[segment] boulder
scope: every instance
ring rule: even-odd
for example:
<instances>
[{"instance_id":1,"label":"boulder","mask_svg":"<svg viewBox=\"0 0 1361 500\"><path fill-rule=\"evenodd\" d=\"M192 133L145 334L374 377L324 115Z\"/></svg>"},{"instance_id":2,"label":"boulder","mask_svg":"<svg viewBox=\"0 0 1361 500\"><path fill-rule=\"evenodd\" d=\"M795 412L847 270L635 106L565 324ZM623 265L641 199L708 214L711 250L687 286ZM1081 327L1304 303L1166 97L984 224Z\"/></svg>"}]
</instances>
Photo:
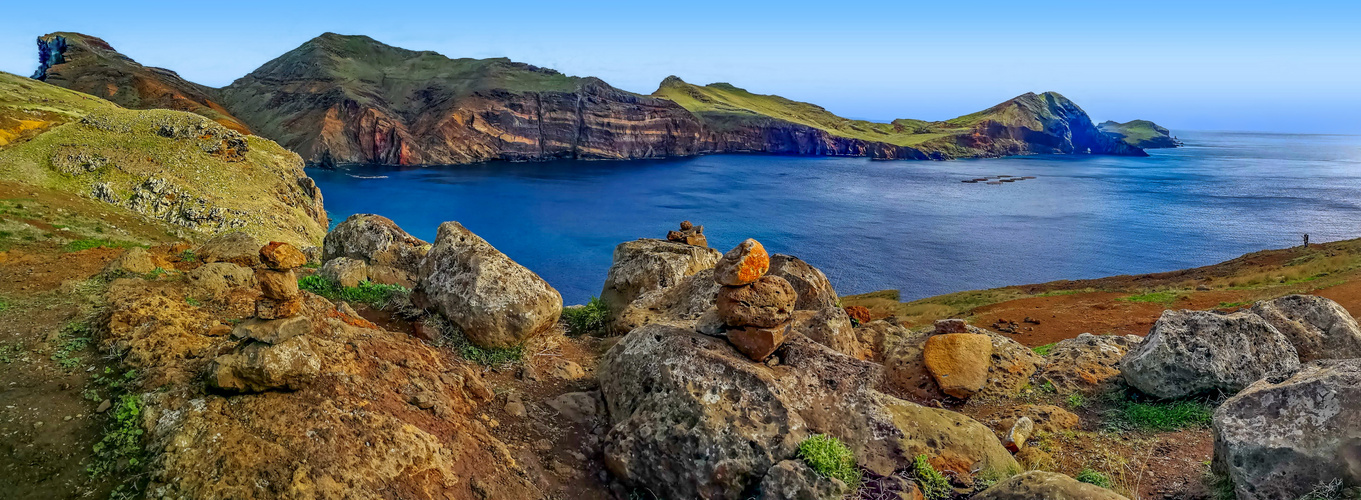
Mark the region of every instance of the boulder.
<instances>
[{"instance_id":1,"label":"boulder","mask_svg":"<svg viewBox=\"0 0 1361 500\"><path fill-rule=\"evenodd\" d=\"M856 332L883 331L889 345L883 359L887 374L887 381L896 393L917 401L939 400L944 394L935 378L925 364L925 344L932 336L955 335L976 335L986 337L991 345L991 351L986 362L985 383L972 395L988 397L1013 397L1030 383L1030 377L1044 365L1044 359L1028 348L1005 336L983 329L966 325L964 334L953 333L943 334L931 330L912 332L900 327L894 328L882 320L870 323L872 329L858 328ZM936 330L940 329L939 321Z\"/></svg>"},{"instance_id":2,"label":"boulder","mask_svg":"<svg viewBox=\"0 0 1361 500\"><path fill-rule=\"evenodd\" d=\"M927 338L922 351L924 365L945 394L959 398L968 398L980 390L987 381L988 372L991 364L992 346L991 340L985 335L962 333L934 335Z\"/></svg>"},{"instance_id":3,"label":"boulder","mask_svg":"<svg viewBox=\"0 0 1361 500\"><path fill-rule=\"evenodd\" d=\"M720 284L726 286L741 286L753 283L766 274L770 266L770 258L763 246L755 240L748 238L722 256L714 266L715 272L715 280Z\"/></svg>"},{"instance_id":4,"label":"boulder","mask_svg":"<svg viewBox=\"0 0 1361 500\"><path fill-rule=\"evenodd\" d=\"M781 277L790 283L798 295L798 299L795 305L796 310L820 310L836 306L839 299L829 280L821 271L796 257L782 254L774 254L770 259L768 275Z\"/></svg>"},{"instance_id":5,"label":"boulder","mask_svg":"<svg viewBox=\"0 0 1361 500\"><path fill-rule=\"evenodd\" d=\"M1081 482L1062 474L1040 471L1030 471L1001 481L984 491L972 497L973 500L1129 500L1122 496L1104 488Z\"/></svg>"},{"instance_id":6,"label":"boulder","mask_svg":"<svg viewBox=\"0 0 1361 500\"><path fill-rule=\"evenodd\" d=\"M250 339L269 344L278 344L294 337L312 333L313 327L311 320L304 316L294 316L288 318L273 320L267 320L255 318L245 320L237 324L231 331L233 337L237 339Z\"/></svg>"},{"instance_id":7,"label":"boulder","mask_svg":"<svg viewBox=\"0 0 1361 500\"><path fill-rule=\"evenodd\" d=\"M362 260L346 257L336 257L325 262L317 274L344 287L354 287L365 281L369 281L369 269L367 264Z\"/></svg>"},{"instance_id":8,"label":"boulder","mask_svg":"<svg viewBox=\"0 0 1361 500\"><path fill-rule=\"evenodd\" d=\"M428 243L412 236L387 217L370 214L355 214L340 223L325 236L322 249L322 262L342 257L360 260L372 267L381 269L368 278L378 283L411 286L420 272L421 263L432 246Z\"/></svg>"},{"instance_id":9,"label":"boulder","mask_svg":"<svg viewBox=\"0 0 1361 500\"><path fill-rule=\"evenodd\" d=\"M1215 411L1213 419L1215 441L1214 468L1232 479L1238 500L1300 498L1318 485L1340 479L1345 486L1361 487L1361 359L1316 361L1306 365L1292 376L1261 379L1226 401Z\"/></svg>"},{"instance_id":10,"label":"boulder","mask_svg":"<svg viewBox=\"0 0 1361 500\"><path fill-rule=\"evenodd\" d=\"M988 381L976 396L993 397L1012 397L1031 384L1031 377L1045 365L1045 359L1037 354L1033 350L1006 336L980 328L969 326L969 331L976 334L987 335L992 343L992 362L989 367Z\"/></svg>"},{"instance_id":11,"label":"boulder","mask_svg":"<svg viewBox=\"0 0 1361 500\"><path fill-rule=\"evenodd\" d=\"M855 332L851 319L844 309L834 306L818 310L796 310L793 315L793 330L813 340L845 355L864 360L870 359L871 353L860 341Z\"/></svg>"},{"instance_id":12,"label":"boulder","mask_svg":"<svg viewBox=\"0 0 1361 500\"><path fill-rule=\"evenodd\" d=\"M820 433L838 437L854 451L858 463L877 475L888 475L909 465L918 454L939 457L965 470L1016 471L1018 466L989 429L961 414L912 404L874 391L882 369L876 364L852 359L793 332L778 351L782 363L774 366L751 362L722 340L681 328L656 324L638 328L623 338L604 355L597 372L611 424L604 451L606 466L620 479L666 492L671 498L746 498L743 493L755 490L771 467L795 457L798 444L808 436Z\"/></svg>"},{"instance_id":13,"label":"boulder","mask_svg":"<svg viewBox=\"0 0 1361 500\"><path fill-rule=\"evenodd\" d=\"M611 323L615 323L626 308L647 293L676 285L684 278L713 267L722 254L715 250L681 243L652 239L640 239L619 244L613 252L613 263L608 272L600 298L611 310ZM611 332L621 335L630 331L624 327L612 325Z\"/></svg>"},{"instance_id":14,"label":"boulder","mask_svg":"<svg viewBox=\"0 0 1361 500\"><path fill-rule=\"evenodd\" d=\"M926 341L932 334L929 330L914 332L895 324L880 320L856 330L860 332L883 332L882 336L891 339L890 346L882 357L882 362L885 369L885 380L891 393L918 402L925 402L943 399L945 396L924 363L923 348Z\"/></svg>"},{"instance_id":15,"label":"boulder","mask_svg":"<svg viewBox=\"0 0 1361 500\"><path fill-rule=\"evenodd\" d=\"M645 324L658 323L677 325L697 320L708 311L713 311L715 320L720 322L715 305L715 298L720 287L712 278L713 269L706 269L683 278L676 285L650 291L624 307L615 317L610 326L614 332L622 335Z\"/></svg>"},{"instance_id":16,"label":"boulder","mask_svg":"<svg viewBox=\"0 0 1361 500\"><path fill-rule=\"evenodd\" d=\"M562 309L562 301L559 292L533 272L515 262L457 222L442 223L434 243L421 267L420 278L412 295L413 304L438 312L457 326L472 343L482 347L505 347L522 344L525 340L550 328L557 323Z\"/></svg>"},{"instance_id":17,"label":"boulder","mask_svg":"<svg viewBox=\"0 0 1361 500\"><path fill-rule=\"evenodd\" d=\"M753 326L763 328L772 328L787 323L791 318L797 296L790 284L782 278L773 276L764 276L744 286L723 286L718 292L715 304L719 315L729 326Z\"/></svg>"},{"instance_id":18,"label":"boulder","mask_svg":"<svg viewBox=\"0 0 1361 500\"><path fill-rule=\"evenodd\" d=\"M1061 395L1075 392L1094 393L1113 389L1124 382L1116 365L1132 347L1143 341L1143 337L1132 335L1095 335L1084 333L1077 337L1060 341L1044 356L1046 364L1036 378L1051 383Z\"/></svg>"},{"instance_id":19,"label":"boulder","mask_svg":"<svg viewBox=\"0 0 1361 500\"><path fill-rule=\"evenodd\" d=\"M235 352L216 357L207 367L208 385L216 389L235 392L260 392L279 389L296 390L305 386L320 373L321 363L305 337L293 337L277 345L250 341Z\"/></svg>"},{"instance_id":20,"label":"boulder","mask_svg":"<svg viewBox=\"0 0 1361 500\"><path fill-rule=\"evenodd\" d=\"M293 270L280 271L265 269L258 269L255 274L263 296L270 299L281 300L288 300L298 297L300 293L297 276Z\"/></svg>"},{"instance_id":21,"label":"boulder","mask_svg":"<svg viewBox=\"0 0 1361 500\"><path fill-rule=\"evenodd\" d=\"M740 327L728 330L726 334L727 340L739 351L753 361L763 361L777 350L788 336L790 329L789 323L780 326L769 328L750 326Z\"/></svg>"},{"instance_id":22,"label":"boulder","mask_svg":"<svg viewBox=\"0 0 1361 500\"><path fill-rule=\"evenodd\" d=\"M260 251L263 245L251 235L243 232L231 232L212 237L194 251L198 259L205 263L226 262L246 267L254 267L260 264Z\"/></svg>"},{"instance_id":23,"label":"boulder","mask_svg":"<svg viewBox=\"0 0 1361 500\"><path fill-rule=\"evenodd\" d=\"M850 487L839 479L824 477L800 460L784 460L768 469L760 483L760 494L757 498L761 500L839 500L849 493Z\"/></svg>"},{"instance_id":24,"label":"boulder","mask_svg":"<svg viewBox=\"0 0 1361 500\"><path fill-rule=\"evenodd\" d=\"M151 258L150 254L142 247L131 247L108 264L103 271L105 275L117 275L128 274L141 275L153 272L157 267Z\"/></svg>"},{"instance_id":25,"label":"boulder","mask_svg":"<svg viewBox=\"0 0 1361 500\"><path fill-rule=\"evenodd\" d=\"M1300 368L1295 350L1283 335L1259 316L1246 312L1223 314L1205 311L1169 311L1164 312L1145 339L1130 351L1117 365L1127 383L1144 393L1163 398L1177 398L1212 391L1233 394L1262 378L1286 376Z\"/></svg>"},{"instance_id":26,"label":"boulder","mask_svg":"<svg viewBox=\"0 0 1361 500\"><path fill-rule=\"evenodd\" d=\"M884 361L887 355L897 343L906 337L914 335L913 333L901 325L893 318L886 318L861 324L854 329L862 345L871 350L872 359L876 361ZM924 343L926 331L919 339ZM917 347L921 347L919 342Z\"/></svg>"},{"instance_id":27,"label":"boulder","mask_svg":"<svg viewBox=\"0 0 1361 500\"><path fill-rule=\"evenodd\" d=\"M281 271L291 270L302 266L307 263L307 257L296 247L288 243L273 241L260 248L259 253L261 261L271 269Z\"/></svg>"},{"instance_id":28,"label":"boulder","mask_svg":"<svg viewBox=\"0 0 1361 500\"><path fill-rule=\"evenodd\" d=\"M203 297L221 297L227 290L237 287L250 287L255 285L255 275L252 269L225 262L217 262L202 265L187 273L188 281L197 291L196 295Z\"/></svg>"},{"instance_id":29,"label":"boulder","mask_svg":"<svg viewBox=\"0 0 1361 500\"><path fill-rule=\"evenodd\" d=\"M303 301L301 297L296 297L289 299L271 299L262 297L256 301L255 316L261 319L269 320L289 318L299 315L302 311Z\"/></svg>"},{"instance_id":30,"label":"boulder","mask_svg":"<svg viewBox=\"0 0 1361 500\"><path fill-rule=\"evenodd\" d=\"M1291 295L1268 301L1259 301L1250 310L1264 319L1284 335L1295 348L1300 361L1304 363L1320 359L1344 359L1361 358L1361 328L1353 317L1338 303L1326 298L1309 295Z\"/></svg>"},{"instance_id":31,"label":"boulder","mask_svg":"<svg viewBox=\"0 0 1361 500\"><path fill-rule=\"evenodd\" d=\"M995 431L1004 436L1013 428L1020 419L1025 418L1031 420L1035 432L1054 433L1077 428L1080 419L1077 415L1057 406L1042 404L1026 404L1012 407L1002 411L995 415L988 422Z\"/></svg>"},{"instance_id":32,"label":"boulder","mask_svg":"<svg viewBox=\"0 0 1361 500\"><path fill-rule=\"evenodd\" d=\"M599 391L591 391L587 392L578 392L566 393L546 400L545 404L562 415L570 421L578 423L586 423L604 416L604 410Z\"/></svg>"}]
</instances>

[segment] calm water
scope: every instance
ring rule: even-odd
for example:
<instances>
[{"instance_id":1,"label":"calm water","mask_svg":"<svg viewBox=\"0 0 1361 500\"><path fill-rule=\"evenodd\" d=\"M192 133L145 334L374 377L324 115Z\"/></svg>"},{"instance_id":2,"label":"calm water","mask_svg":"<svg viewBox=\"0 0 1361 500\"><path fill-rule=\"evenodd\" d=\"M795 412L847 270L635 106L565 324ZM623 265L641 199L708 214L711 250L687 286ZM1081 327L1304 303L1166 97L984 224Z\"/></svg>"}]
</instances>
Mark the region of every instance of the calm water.
<instances>
[{"instance_id":1,"label":"calm water","mask_svg":"<svg viewBox=\"0 0 1361 500\"><path fill-rule=\"evenodd\" d=\"M1361 237L1361 137L1201 132L1180 134L1186 148L1150 151L1153 157L1042 156L942 162L880 161L852 158L727 155L656 161L523 163L409 169L355 168L345 172L309 171L323 189L326 206L337 221L353 213L377 213L390 217L414 235L432 241L439 222L456 219L560 290L567 304L581 303L600 292L616 243L641 237L662 237L683 219L704 225L711 246L725 251L747 236L761 240L770 251L797 255L823 270L843 295L897 287L906 300L963 290L1068 279L1166 271L1214 263L1257 250L1295 245L1306 231L1314 242ZM1002 185L962 184L962 179L1002 174L1039 178Z\"/></svg>"}]
</instances>

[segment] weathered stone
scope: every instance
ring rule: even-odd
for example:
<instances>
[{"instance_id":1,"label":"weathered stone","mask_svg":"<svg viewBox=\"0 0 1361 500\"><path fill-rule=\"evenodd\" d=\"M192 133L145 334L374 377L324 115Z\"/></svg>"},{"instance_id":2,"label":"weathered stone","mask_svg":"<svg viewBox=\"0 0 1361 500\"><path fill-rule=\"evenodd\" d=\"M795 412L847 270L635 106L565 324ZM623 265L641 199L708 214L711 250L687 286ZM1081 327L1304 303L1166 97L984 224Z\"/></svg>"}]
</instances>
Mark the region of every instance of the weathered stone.
<instances>
[{"instance_id":1,"label":"weathered stone","mask_svg":"<svg viewBox=\"0 0 1361 500\"><path fill-rule=\"evenodd\" d=\"M882 358L882 362L885 368L885 379L892 393L913 401L924 402L943 399L945 395L924 363L923 350L926 341L932 334L930 330L913 332L901 326L883 320L879 320L857 329L857 333L872 332L877 336L893 340ZM865 340L864 334L861 341Z\"/></svg>"},{"instance_id":2,"label":"weathered stone","mask_svg":"<svg viewBox=\"0 0 1361 500\"><path fill-rule=\"evenodd\" d=\"M962 319L943 319L934 322L934 334L968 333L969 332L967 323Z\"/></svg>"},{"instance_id":3,"label":"weathered stone","mask_svg":"<svg viewBox=\"0 0 1361 500\"><path fill-rule=\"evenodd\" d=\"M261 261L271 269L283 271L295 269L307 263L307 258L298 248L288 243L273 241L260 248L259 253Z\"/></svg>"},{"instance_id":4,"label":"weathered stone","mask_svg":"<svg viewBox=\"0 0 1361 500\"><path fill-rule=\"evenodd\" d=\"M1075 338L1062 340L1053 346L1045 358L1046 364L1037 376L1037 380L1048 382L1061 394L1076 392L1092 393L1113 390L1124 382L1116 365L1132 347L1143 341L1143 337L1132 335L1095 335L1084 333Z\"/></svg>"},{"instance_id":5,"label":"weathered stone","mask_svg":"<svg viewBox=\"0 0 1361 500\"><path fill-rule=\"evenodd\" d=\"M408 289L414 287L416 277L412 274L390 266L382 265L367 265L367 275L368 281L381 284L392 285L398 285Z\"/></svg>"},{"instance_id":6,"label":"weathered stone","mask_svg":"<svg viewBox=\"0 0 1361 500\"><path fill-rule=\"evenodd\" d=\"M257 282L259 283L262 295L266 298L284 301L296 298L300 293L296 275L293 270L281 271L261 269L255 272Z\"/></svg>"},{"instance_id":7,"label":"weathered stone","mask_svg":"<svg viewBox=\"0 0 1361 500\"><path fill-rule=\"evenodd\" d=\"M861 306L848 306L843 308L855 326L866 324L872 321L871 313L868 308Z\"/></svg>"},{"instance_id":8,"label":"weathered stone","mask_svg":"<svg viewBox=\"0 0 1361 500\"><path fill-rule=\"evenodd\" d=\"M710 336L725 337L727 332L731 328L722 321L717 312L717 308L710 308L703 313L695 322L695 328L697 332Z\"/></svg>"},{"instance_id":9,"label":"weathered stone","mask_svg":"<svg viewBox=\"0 0 1361 500\"><path fill-rule=\"evenodd\" d=\"M579 364L572 361L556 357L549 360L546 364L546 372L548 376L561 380L577 380L582 378L586 375L585 371Z\"/></svg>"},{"instance_id":10,"label":"weathered stone","mask_svg":"<svg viewBox=\"0 0 1361 500\"><path fill-rule=\"evenodd\" d=\"M914 457L921 454L943 458L967 475L972 470L1014 473L1019 467L988 428L958 413L916 405L873 391L880 378L880 365L850 358L795 333L780 347L778 366L751 362L721 340L676 327L653 324L633 330L606 353L597 372L612 425L605 441L605 462L610 471L628 483L653 485L673 498L735 499L754 489L770 467L793 456L803 438L819 433L836 436L856 453L858 463L875 474L886 475L909 466Z\"/></svg>"},{"instance_id":11,"label":"weathered stone","mask_svg":"<svg viewBox=\"0 0 1361 500\"><path fill-rule=\"evenodd\" d=\"M706 269L683 278L675 285L647 292L632 303L625 306L615 317L610 326L617 333L623 334L645 324L658 323L677 325L697 320L707 311L713 310L716 316L715 298L721 286L712 280L712 269Z\"/></svg>"},{"instance_id":12,"label":"weathered stone","mask_svg":"<svg viewBox=\"0 0 1361 500\"><path fill-rule=\"evenodd\" d=\"M128 249L122 254L109 263L105 268L103 272L107 275L117 275L128 274L141 275L150 273L157 268L150 255L144 248L135 246Z\"/></svg>"},{"instance_id":13,"label":"weathered stone","mask_svg":"<svg viewBox=\"0 0 1361 500\"><path fill-rule=\"evenodd\" d=\"M895 318L885 318L858 325L855 331L862 344L869 348L875 361L883 361L890 350L903 337L907 336L912 333L897 322ZM925 342L923 337L920 342ZM921 347L919 342L917 347Z\"/></svg>"},{"instance_id":14,"label":"weathered stone","mask_svg":"<svg viewBox=\"0 0 1361 500\"><path fill-rule=\"evenodd\" d=\"M276 345L256 342L249 342L233 353L219 356L210 363L207 370L208 385L216 389L237 392L259 392L277 389L297 390L305 386L320 373L320 361L305 337L295 337Z\"/></svg>"},{"instance_id":15,"label":"weathered stone","mask_svg":"<svg viewBox=\"0 0 1361 500\"><path fill-rule=\"evenodd\" d=\"M736 349L754 361L762 361L771 355L784 342L790 331L790 324L786 324L770 328L754 327L749 326L731 329L727 332L726 338Z\"/></svg>"},{"instance_id":16,"label":"weathered stone","mask_svg":"<svg viewBox=\"0 0 1361 500\"><path fill-rule=\"evenodd\" d=\"M796 257L782 254L776 254L769 257L769 269L766 275L782 277L791 284L798 296L795 306L796 310L820 310L836 306L839 298L827 277L821 271Z\"/></svg>"},{"instance_id":17,"label":"weathered stone","mask_svg":"<svg viewBox=\"0 0 1361 500\"><path fill-rule=\"evenodd\" d=\"M966 326L967 334L937 334L932 330L910 332L900 327L895 327L883 321L876 321L867 326L857 329L857 333L874 332L878 331L895 340L884 355L883 361L886 367L890 386L903 395L917 401L927 401L941 398L943 394L934 377L926 366L924 354L925 344L931 337L939 335L979 335L987 337L992 346L990 357L987 361L985 382L975 395L990 397L1013 397L1029 383L1031 377L1045 361L1030 349L1002 335L979 328Z\"/></svg>"},{"instance_id":18,"label":"weathered stone","mask_svg":"<svg viewBox=\"0 0 1361 500\"><path fill-rule=\"evenodd\" d=\"M318 275L344 287L354 287L369 279L368 266L364 261L347 257L336 257L325 262L318 272Z\"/></svg>"},{"instance_id":19,"label":"weathered stone","mask_svg":"<svg viewBox=\"0 0 1361 500\"><path fill-rule=\"evenodd\" d=\"M760 500L839 500L849 492L850 487L838 479L824 477L800 460L784 460L769 468L760 483Z\"/></svg>"},{"instance_id":20,"label":"weathered stone","mask_svg":"<svg viewBox=\"0 0 1361 500\"><path fill-rule=\"evenodd\" d=\"M575 392L563 394L545 401L548 406L559 413L572 422L583 423L596 419L604 414L603 404L601 400L599 391L590 391L588 392Z\"/></svg>"},{"instance_id":21,"label":"weathered stone","mask_svg":"<svg viewBox=\"0 0 1361 500\"><path fill-rule=\"evenodd\" d=\"M1283 335L1259 316L1245 312L1225 314L1203 311L1164 311L1143 342L1134 347L1117 365L1127 383L1145 393L1162 398L1178 398L1210 391L1236 393L1261 378L1286 376L1298 369L1299 363L1295 350Z\"/></svg>"},{"instance_id":22,"label":"weathered stone","mask_svg":"<svg viewBox=\"0 0 1361 500\"><path fill-rule=\"evenodd\" d=\"M1361 358L1361 325L1339 304L1326 298L1309 295L1290 295L1272 300L1256 302L1251 311L1260 316L1284 335L1295 348L1301 363L1322 359L1344 359Z\"/></svg>"},{"instance_id":23,"label":"weathered stone","mask_svg":"<svg viewBox=\"0 0 1361 500\"><path fill-rule=\"evenodd\" d=\"M230 232L213 237L207 241L195 251L196 257L206 263L227 262L246 267L254 267L260 264L260 251L262 244L251 235L241 232Z\"/></svg>"},{"instance_id":24,"label":"weathered stone","mask_svg":"<svg viewBox=\"0 0 1361 500\"><path fill-rule=\"evenodd\" d=\"M923 350L923 360L924 364L944 393L959 398L968 398L980 390L987 381L989 367L991 363L992 344L988 336L973 334L938 334L927 338Z\"/></svg>"},{"instance_id":25,"label":"weathered stone","mask_svg":"<svg viewBox=\"0 0 1361 500\"><path fill-rule=\"evenodd\" d=\"M505 347L522 344L526 340L548 329L557 323L562 309L562 301L559 292L533 272L518 264L457 222L441 223L434 245L424 260L416 289L412 293L412 302L424 308L437 311L456 325L472 343L482 347Z\"/></svg>"},{"instance_id":26,"label":"weathered stone","mask_svg":"<svg viewBox=\"0 0 1361 500\"><path fill-rule=\"evenodd\" d=\"M1031 420L1034 431L1050 433L1054 433L1077 428L1080 418L1075 414L1057 406L1051 405L1042 405L1026 404L1012 407L997 414L989 422L990 426L1004 437L1016 424L1022 417Z\"/></svg>"},{"instance_id":27,"label":"weathered stone","mask_svg":"<svg viewBox=\"0 0 1361 500\"><path fill-rule=\"evenodd\" d=\"M507 414L513 417L523 417L527 415L527 410L524 404L521 402L513 402L507 403L503 409Z\"/></svg>"},{"instance_id":28,"label":"weathered stone","mask_svg":"<svg viewBox=\"0 0 1361 500\"><path fill-rule=\"evenodd\" d=\"M611 334L621 335L645 323L621 324L620 318L631 305L648 293L677 285L685 278L704 270L711 269L721 256L718 251L674 242L652 239L640 239L619 244L613 252L613 263L608 272L600 298L610 309ZM712 300L712 294L707 300Z\"/></svg>"},{"instance_id":29,"label":"weathered stone","mask_svg":"<svg viewBox=\"0 0 1361 500\"><path fill-rule=\"evenodd\" d=\"M261 298L256 301L256 307L255 314L257 318L269 320L288 318L296 316L301 313L303 304L301 297L294 297L296 298L280 300L265 298Z\"/></svg>"},{"instance_id":30,"label":"weathered stone","mask_svg":"<svg viewBox=\"0 0 1361 500\"><path fill-rule=\"evenodd\" d=\"M1129 500L1107 489L1081 482L1062 474L1040 471L1030 471L1001 481L984 491L972 497L975 500Z\"/></svg>"},{"instance_id":31,"label":"weathered stone","mask_svg":"<svg viewBox=\"0 0 1361 500\"><path fill-rule=\"evenodd\" d=\"M356 259L374 267L385 266L392 269L379 273L381 278L372 281L387 284L413 283L420 272L421 263L432 246L428 243L412 236L386 217L370 214L355 214L340 223L326 235L323 243L322 260L327 261L340 257Z\"/></svg>"},{"instance_id":32,"label":"weathered stone","mask_svg":"<svg viewBox=\"0 0 1361 500\"><path fill-rule=\"evenodd\" d=\"M718 284L726 286L739 286L753 283L766 274L770 266L770 258L763 246L754 239L747 239L723 255L714 266L715 273L714 278Z\"/></svg>"},{"instance_id":33,"label":"weathered stone","mask_svg":"<svg viewBox=\"0 0 1361 500\"><path fill-rule=\"evenodd\" d=\"M236 325L231 332L233 337L237 339L251 339L270 344L278 344L297 336L310 334L314 329L311 320L304 316L295 316L286 318L273 320L257 319L247 319Z\"/></svg>"},{"instance_id":34,"label":"weathered stone","mask_svg":"<svg viewBox=\"0 0 1361 500\"><path fill-rule=\"evenodd\" d=\"M225 262L216 262L202 265L188 273L189 281L197 291L196 295L210 297L221 297L227 290L237 287L249 287L255 285L254 270Z\"/></svg>"},{"instance_id":35,"label":"weathered stone","mask_svg":"<svg viewBox=\"0 0 1361 500\"><path fill-rule=\"evenodd\" d=\"M715 303L719 315L729 326L751 326L769 328L786 323L791 319L797 297L792 287L782 278L774 276L764 276L747 285L739 286L723 286L718 292Z\"/></svg>"},{"instance_id":36,"label":"weathered stone","mask_svg":"<svg viewBox=\"0 0 1361 500\"><path fill-rule=\"evenodd\" d=\"M1310 363L1290 377L1272 377L1259 380L1226 401L1215 411L1213 422L1215 441L1214 468L1232 479L1239 500L1298 499L1320 484L1340 479L1345 487L1361 486L1361 359L1344 360L1321 360Z\"/></svg>"},{"instance_id":37,"label":"weathered stone","mask_svg":"<svg viewBox=\"0 0 1361 500\"><path fill-rule=\"evenodd\" d=\"M667 241L678 242L701 247L707 247L707 239L703 233L703 226L696 226L687 221L682 221L679 232L674 230L667 233Z\"/></svg>"},{"instance_id":38,"label":"weathered stone","mask_svg":"<svg viewBox=\"0 0 1361 500\"><path fill-rule=\"evenodd\" d=\"M1035 426L1033 421L1028 416L1022 416L1015 421L1012 427L1003 441L1004 446L1010 451L1014 453L1025 447L1025 443L1033 433Z\"/></svg>"},{"instance_id":39,"label":"weathered stone","mask_svg":"<svg viewBox=\"0 0 1361 500\"><path fill-rule=\"evenodd\" d=\"M793 313L793 329L814 341L847 355L858 359L869 360L872 353L862 344L857 336L850 318L842 308L832 306L816 311L798 310Z\"/></svg>"}]
</instances>

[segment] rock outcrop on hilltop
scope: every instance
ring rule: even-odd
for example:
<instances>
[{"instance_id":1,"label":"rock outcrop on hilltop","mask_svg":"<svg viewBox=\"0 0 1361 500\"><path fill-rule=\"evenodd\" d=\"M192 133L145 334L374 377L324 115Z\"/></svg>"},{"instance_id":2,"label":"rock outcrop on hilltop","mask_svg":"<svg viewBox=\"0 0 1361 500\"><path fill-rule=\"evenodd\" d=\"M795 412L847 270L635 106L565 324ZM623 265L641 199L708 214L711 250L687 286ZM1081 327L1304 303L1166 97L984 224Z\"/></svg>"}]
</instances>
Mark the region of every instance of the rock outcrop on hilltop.
<instances>
[{"instance_id":1,"label":"rock outcrop on hilltop","mask_svg":"<svg viewBox=\"0 0 1361 500\"><path fill-rule=\"evenodd\" d=\"M1099 130L1116 137L1133 146L1144 149L1165 148L1173 148L1182 146L1181 142L1171 135L1171 131L1148 120L1134 120L1124 123L1120 123L1108 120L1098 125Z\"/></svg>"}]
</instances>

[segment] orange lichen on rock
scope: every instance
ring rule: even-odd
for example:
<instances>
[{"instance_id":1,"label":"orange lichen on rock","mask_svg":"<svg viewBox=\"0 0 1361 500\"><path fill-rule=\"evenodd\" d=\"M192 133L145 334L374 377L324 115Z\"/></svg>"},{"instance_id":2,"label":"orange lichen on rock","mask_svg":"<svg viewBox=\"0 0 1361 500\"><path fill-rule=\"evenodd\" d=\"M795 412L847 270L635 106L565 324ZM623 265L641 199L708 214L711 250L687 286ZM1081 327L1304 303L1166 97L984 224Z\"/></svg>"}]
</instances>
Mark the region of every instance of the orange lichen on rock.
<instances>
[{"instance_id":1,"label":"orange lichen on rock","mask_svg":"<svg viewBox=\"0 0 1361 500\"><path fill-rule=\"evenodd\" d=\"M762 245L754 239L747 239L724 255L715 266L715 281L722 285L729 286L738 286L750 284L765 275L770 265L770 257Z\"/></svg>"},{"instance_id":2,"label":"orange lichen on rock","mask_svg":"<svg viewBox=\"0 0 1361 500\"><path fill-rule=\"evenodd\" d=\"M980 390L987 381L993 347L992 343L988 336L977 334L941 334L929 337L923 346L923 362L927 369L936 380L942 391L949 395L960 398L968 398Z\"/></svg>"}]
</instances>

